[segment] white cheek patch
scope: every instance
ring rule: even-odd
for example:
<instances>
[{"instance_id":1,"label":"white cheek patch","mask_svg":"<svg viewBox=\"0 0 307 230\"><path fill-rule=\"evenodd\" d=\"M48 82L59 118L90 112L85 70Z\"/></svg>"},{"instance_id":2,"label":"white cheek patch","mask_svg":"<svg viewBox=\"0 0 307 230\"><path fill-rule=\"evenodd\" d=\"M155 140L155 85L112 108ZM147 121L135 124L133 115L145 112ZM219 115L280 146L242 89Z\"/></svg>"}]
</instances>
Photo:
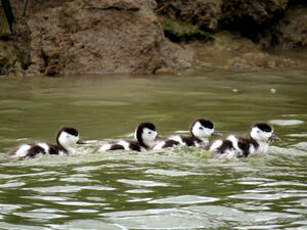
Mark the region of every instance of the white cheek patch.
<instances>
[{"instance_id":1,"label":"white cheek patch","mask_svg":"<svg viewBox=\"0 0 307 230\"><path fill-rule=\"evenodd\" d=\"M250 135L254 140L259 141L268 141L271 136L272 136L273 132L273 130L270 132L266 132L261 130L257 127L253 127L251 131Z\"/></svg>"},{"instance_id":2,"label":"white cheek patch","mask_svg":"<svg viewBox=\"0 0 307 230\"><path fill-rule=\"evenodd\" d=\"M259 139L259 135L260 131L257 127L253 127L250 133L250 135L253 139L258 140Z\"/></svg>"},{"instance_id":3,"label":"white cheek patch","mask_svg":"<svg viewBox=\"0 0 307 230\"><path fill-rule=\"evenodd\" d=\"M154 142L157 135L157 132L149 129L148 128L144 128L142 135L142 139L144 143L147 147L151 147L156 143Z\"/></svg>"},{"instance_id":4,"label":"white cheek patch","mask_svg":"<svg viewBox=\"0 0 307 230\"><path fill-rule=\"evenodd\" d=\"M155 140L158 134L155 130L153 133L152 140Z\"/></svg>"},{"instance_id":5,"label":"white cheek patch","mask_svg":"<svg viewBox=\"0 0 307 230\"><path fill-rule=\"evenodd\" d=\"M143 140L147 140L150 141L154 140L157 135L157 132L149 129L148 128L144 128L142 135Z\"/></svg>"},{"instance_id":6,"label":"white cheek patch","mask_svg":"<svg viewBox=\"0 0 307 230\"><path fill-rule=\"evenodd\" d=\"M66 133L62 132L64 133L61 133L58 139L59 143L63 145L65 145L66 141Z\"/></svg>"},{"instance_id":7,"label":"white cheek patch","mask_svg":"<svg viewBox=\"0 0 307 230\"><path fill-rule=\"evenodd\" d=\"M71 150L74 148L76 144L79 139L79 136L75 136L65 132L64 132L62 133L61 133L58 139L59 143L70 152L74 150Z\"/></svg>"},{"instance_id":8,"label":"white cheek patch","mask_svg":"<svg viewBox=\"0 0 307 230\"><path fill-rule=\"evenodd\" d=\"M205 128L204 127L203 134L205 137L209 137L213 134L214 130L215 129L211 129Z\"/></svg>"},{"instance_id":9,"label":"white cheek patch","mask_svg":"<svg viewBox=\"0 0 307 230\"><path fill-rule=\"evenodd\" d=\"M191 129L193 135L199 138L210 137L214 131L213 127L212 129L207 128L202 126L200 122L196 122L193 127L192 130Z\"/></svg>"},{"instance_id":10,"label":"white cheek patch","mask_svg":"<svg viewBox=\"0 0 307 230\"><path fill-rule=\"evenodd\" d=\"M268 132L270 133L266 133L266 138L267 140L272 137L273 133L274 132Z\"/></svg>"},{"instance_id":11,"label":"white cheek patch","mask_svg":"<svg viewBox=\"0 0 307 230\"><path fill-rule=\"evenodd\" d=\"M17 157L21 157L21 158L26 156L27 155L29 150L31 147L31 146L27 144L24 144L20 146L17 151L16 151L14 156Z\"/></svg>"},{"instance_id":12,"label":"white cheek patch","mask_svg":"<svg viewBox=\"0 0 307 230\"><path fill-rule=\"evenodd\" d=\"M259 136L258 140L261 141L265 141L265 142L269 140L269 139L272 135L272 132L266 132L260 131L259 135L257 136Z\"/></svg>"}]
</instances>

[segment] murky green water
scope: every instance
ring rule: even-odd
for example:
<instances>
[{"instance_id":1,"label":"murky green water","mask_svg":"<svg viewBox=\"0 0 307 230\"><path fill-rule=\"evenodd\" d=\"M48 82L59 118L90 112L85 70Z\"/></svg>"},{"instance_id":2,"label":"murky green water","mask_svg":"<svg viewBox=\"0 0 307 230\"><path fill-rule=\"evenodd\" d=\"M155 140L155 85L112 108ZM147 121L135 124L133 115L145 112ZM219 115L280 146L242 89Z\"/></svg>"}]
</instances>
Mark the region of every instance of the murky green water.
<instances>
[{"instance_id":1,"label":"murky green water","mask_svg":"<svg viewBox=\"0 0 307 230\"><path fill-rule=\"evenodd\" d=\"M205 73L194 76L177 77L171 76L135 77L120 77L116 76L49 79L0 80L0 229L105 229L109 230L134 229L307 229L307 217L307 71L290 71L284 72L232 73ZM281 142L271 148L266 156L257 156L246 159L230 160L215 159L195 148L187 148L138 154L121 152L100 154L91 154L96 142L80 148L77 155L65 157L48 157L21 162L11 161L5 157L5 152L20 143L38 140L53 141L58 128L63 125L70 125L79 129L82 139L93 140L129 136L140 121L152 121L157 125L160 134L165 135L181 130L186 130L195 117L208 117L215 122L217 130L227 133L232 132L244 135L254 121L267 121L273 123L277 134L282 138Z\"/></svg>"}]
</instances>

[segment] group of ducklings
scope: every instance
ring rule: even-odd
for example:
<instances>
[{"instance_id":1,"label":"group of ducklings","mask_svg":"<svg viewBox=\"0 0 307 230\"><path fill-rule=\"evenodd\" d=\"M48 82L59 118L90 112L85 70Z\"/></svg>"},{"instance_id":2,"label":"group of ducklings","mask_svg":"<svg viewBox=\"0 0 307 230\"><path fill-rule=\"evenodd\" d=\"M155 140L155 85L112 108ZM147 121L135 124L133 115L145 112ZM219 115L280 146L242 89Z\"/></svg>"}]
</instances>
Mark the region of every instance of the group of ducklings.
<instances>
[{"instance_id":1,"label":"group of ducklings","mask_svg":"<svg viewBox=\"0 0 307 230\"><path fill-rule=\"evenodd\" d=\"M268 124L263 122L252 125L249 132L249 137L240 137L232 134L215 139L210 142L209 139L212 136L221 136L221 133L215 131L213 122L204 118L198 118L193 121L190 130L190 135L173 135L166 137L159 137L155 125L149 122L144 122L138 125L134 134L134 140L130 140L122 139L106 142L96 148L93 152L101 152L117 150L124 150L141 151L156 150L181 146L192 146L199 147L216 154L220 157L225 158L246 157L255 153L266 153L270 144L275 141L280 140L274 133L273 127ZM38 142L26 144L22 144L8 153L9 156L15 157L21 159L27 159L45 155L63 155L74 154L75 150L76 144L81 144L86 142L80 140L78 131L74 128L70 127L62 127L59 131L56 137L56 144L52 144L44 142Z\"/></svg>"}]
</instances>

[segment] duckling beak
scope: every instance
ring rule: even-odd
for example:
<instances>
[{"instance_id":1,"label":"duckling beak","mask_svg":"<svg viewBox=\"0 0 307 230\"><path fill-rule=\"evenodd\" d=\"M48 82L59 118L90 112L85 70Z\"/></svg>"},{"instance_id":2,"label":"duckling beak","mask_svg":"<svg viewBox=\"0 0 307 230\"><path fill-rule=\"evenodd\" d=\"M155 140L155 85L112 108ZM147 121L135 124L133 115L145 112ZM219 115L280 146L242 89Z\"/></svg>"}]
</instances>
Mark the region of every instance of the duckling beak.
<instances>
[{"instance_id":1,"label":"duckling beak","mask_svg":"<svg viewBox=\"0 0 307 230\"><path fill-rule=\"evenodd\" d=\"M272 142L276 141L280 141L281 139L277 136L273 134L270 138L271 143Z\"/></svg>"},{"instance_id":2,"label":"duckling beak","mask_svg":"<svg viewBox=\"0 0 307 230\"><path fill-rule=\"evenodd\" d=\"M212 135L215 136L220 136L224 135L220 132L215 131L215 133L214 131Z\"/></svg>"},{"instance_id":3,"label":"duckling beak","mask_svg":"<svg viewBox=\"0 0 307 230\"><path fill-rule=\"evenodd\" d=\"M86 144L86 141L82 140L79 140L75 143L80 144Z\"/></svg>"}]
</instances>

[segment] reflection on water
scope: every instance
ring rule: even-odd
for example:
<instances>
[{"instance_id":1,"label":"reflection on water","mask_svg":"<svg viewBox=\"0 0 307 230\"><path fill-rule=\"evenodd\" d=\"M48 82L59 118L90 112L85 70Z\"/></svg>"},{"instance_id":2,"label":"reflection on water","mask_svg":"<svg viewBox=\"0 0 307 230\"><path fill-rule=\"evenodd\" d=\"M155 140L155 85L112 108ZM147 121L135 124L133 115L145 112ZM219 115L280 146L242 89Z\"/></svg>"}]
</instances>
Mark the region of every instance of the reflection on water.
<instances>
[{"instance_id":1,"label":"reflection on water","mask_svg":"<svg viewBox=\"0 0 307 230\"><path fill-rule=\"evenodd\" d=\"M0 88L0 229L100 229L117 230L132 229L307 229L307 185L306 180L307 148L306 134L307 108L307 71L289 71L285 72L231 73L216 72L184 77L166 76L139 77L97 76L83 78L45 79L1 80ZM138 122L149 120L156 124L160 134L165 135L177 132L184 133L192 120L197 117L208 117L214 121L218 130L226 133L233 132L244 135L254 121L266 121L273 124L277 135L283 140L271 147L267 155L242 159L224 160L214 158L209 154L196 148L185 148L144 153L120 152L93 154L93 149L104 139L130 136ZM76 156L52 156L26 161L10 161L4 153L20 143L38 140L53 141L58 128L63 125L70 125L79 129L82 139L93 140L87 145L79 147Z\"/></svg>"}]
</instances>

